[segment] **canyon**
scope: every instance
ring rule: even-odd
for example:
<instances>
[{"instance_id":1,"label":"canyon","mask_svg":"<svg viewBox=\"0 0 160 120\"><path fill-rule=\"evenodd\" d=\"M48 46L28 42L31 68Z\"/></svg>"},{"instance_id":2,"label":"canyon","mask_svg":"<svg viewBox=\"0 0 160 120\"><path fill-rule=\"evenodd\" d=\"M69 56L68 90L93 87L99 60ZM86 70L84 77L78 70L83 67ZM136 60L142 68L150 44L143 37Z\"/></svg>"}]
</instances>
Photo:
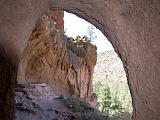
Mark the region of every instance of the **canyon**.
<instances>
[{"instance_id":1,"label":"canyon","mask_svg":"<svg viewBox=\"0 0 160 120\"><path fill-rule=\"evenodd\" d=\"M17 74L21 58L26 47L29 39L32 38L31 36L35 27L39 22L43 15L49 10L65 10L75 14L91 23L101 30L108 39L112 44L116 52L121 59L125 70L133 102L133 120L156 120L160 119L160 106L159 108L160 100L160 86L159 77L160 71L160 61L159 63L160 55L159 49L160 43L159 41L160 37L159 30L160 32L160 17L159 13L160 9L160 0L126 0L122 1L110 0L71 0L67 1L61 0L26 0L22 0L20 1L16 0L12 1L8 0L1 0L0 3L0 61L0 107L1 109L0 114L0 118L4 120L11 120L15 118L15 87L17 78Z\"/></svg>"}]
</instances>

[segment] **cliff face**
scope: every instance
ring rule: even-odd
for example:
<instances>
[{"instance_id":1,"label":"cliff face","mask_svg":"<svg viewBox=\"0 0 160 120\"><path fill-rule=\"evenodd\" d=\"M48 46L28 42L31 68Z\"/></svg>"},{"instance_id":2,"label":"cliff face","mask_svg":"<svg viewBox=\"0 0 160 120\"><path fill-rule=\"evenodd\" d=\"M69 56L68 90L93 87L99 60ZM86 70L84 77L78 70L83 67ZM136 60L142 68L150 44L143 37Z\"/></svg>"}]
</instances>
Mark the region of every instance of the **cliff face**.
<instances>
[{"instance_id":1,"label":"cliff face","mask_svg":"<svg viewBox=\"0 0 160 120\"><path fill-rule=\"evenodd\" d=\"M122 62L118 56L117 56L116 52L112 51L105 51L107 52L99 53L98 52L97 59L97 63L94 69L93 80L94 81L100 81L104 82L108 84L117 83L126 83L127 85L127 80L125 71L124 70Z\"/></svg>"},{"instance_id":2,"label":"cliff face","mask_svg":"<svg viewBox=\"0 0 160 120\"><path fill-rule=\"evenodd\" d=\"M63 13L61 12L55 14L50 11L42 17L42 19L32 33L27 46L24 52L24 54L21 60L19 69L18 74L18 82L26 81L30 81L38 83L45 83L49 85L55 92L66 95L74 95L79 97L87 101L93 101L92 84L92 78L94 67L96 63L96 47L91 44L87 42L74 42L69 39L63 35Z\"/></svg>"}]
</instances>

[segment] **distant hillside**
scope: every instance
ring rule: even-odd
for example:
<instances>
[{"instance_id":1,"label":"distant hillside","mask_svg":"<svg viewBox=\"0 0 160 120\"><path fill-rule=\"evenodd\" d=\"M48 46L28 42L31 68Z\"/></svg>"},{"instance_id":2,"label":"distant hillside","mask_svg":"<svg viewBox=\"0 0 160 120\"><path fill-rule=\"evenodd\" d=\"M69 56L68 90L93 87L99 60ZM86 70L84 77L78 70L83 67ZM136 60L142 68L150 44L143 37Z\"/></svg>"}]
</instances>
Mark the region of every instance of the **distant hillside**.
<instances>
[{"instance_id":1,"label":"distant hillside","mask_svg":"<svg viewBox=\"0 0 160 120\"><path fill-rule=\"evenodd\" d=\"M97 59L97 63L94 70L93 81L103 81L109 84L110 83L112 82L117 83L117 82L120 83L127 83L127 81L125 73L122 62L118 56L114 51L105 51L107 52L99 53L98 52Z\"/></svg>"}]
</instances>

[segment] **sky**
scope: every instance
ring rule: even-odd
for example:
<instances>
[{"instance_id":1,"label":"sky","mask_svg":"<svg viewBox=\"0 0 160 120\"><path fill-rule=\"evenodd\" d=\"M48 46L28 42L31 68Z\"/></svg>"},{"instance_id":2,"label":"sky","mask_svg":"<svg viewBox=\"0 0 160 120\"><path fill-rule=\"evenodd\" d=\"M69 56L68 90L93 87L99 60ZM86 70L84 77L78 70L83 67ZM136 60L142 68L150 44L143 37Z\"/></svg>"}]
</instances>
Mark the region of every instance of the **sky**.
<instances>
[{"instance_id":1,"label":"sky","mask_svg":"<svg viewBox=\"0 0 160 120\"><path fill-rule=\"evenodd\" d=\"M64 15L64 24L65 34L69 36L70 37L74 37L74 38L78 35L82 36L87 35L88 37L87 29L89 25L92 25L86 21L85 20L80 18L73 14L65 12ZM106 51L114 50L111 44L99 29L96 28L94 31L95 32L95 36L97 36L96 40L92 43L95 44L97 47L97 52L100 52L98 53Z\"/></svg>"}]
</instances>

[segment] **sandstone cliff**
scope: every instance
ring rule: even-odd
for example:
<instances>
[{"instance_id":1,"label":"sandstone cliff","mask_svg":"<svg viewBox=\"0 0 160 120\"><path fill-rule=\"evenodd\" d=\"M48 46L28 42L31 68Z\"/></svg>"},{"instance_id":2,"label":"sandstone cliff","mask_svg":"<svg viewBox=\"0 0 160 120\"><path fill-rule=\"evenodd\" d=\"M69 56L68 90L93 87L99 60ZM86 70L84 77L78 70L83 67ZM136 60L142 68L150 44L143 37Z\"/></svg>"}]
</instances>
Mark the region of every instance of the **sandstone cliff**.
<instances>
[{"instance_id":1,"label":"sandstone cliff","mask_svg":"<svg viewBox=\"0 0 160 120\"><path fill-rule=\"evenodd\" d=\"M18 82L24 82L29 81L27 82L45 83L49 85L55 92L66 95L72 95L77 96L87 101L93 101L92 88L92 77L94 69L96 62L96 47L88 42L74 42L69 39L63 35L63 12L55 13L50 11L43 16L41 20L32 33L25 50L19 66L18 77Z\"/></svg>"}]
</instances>

